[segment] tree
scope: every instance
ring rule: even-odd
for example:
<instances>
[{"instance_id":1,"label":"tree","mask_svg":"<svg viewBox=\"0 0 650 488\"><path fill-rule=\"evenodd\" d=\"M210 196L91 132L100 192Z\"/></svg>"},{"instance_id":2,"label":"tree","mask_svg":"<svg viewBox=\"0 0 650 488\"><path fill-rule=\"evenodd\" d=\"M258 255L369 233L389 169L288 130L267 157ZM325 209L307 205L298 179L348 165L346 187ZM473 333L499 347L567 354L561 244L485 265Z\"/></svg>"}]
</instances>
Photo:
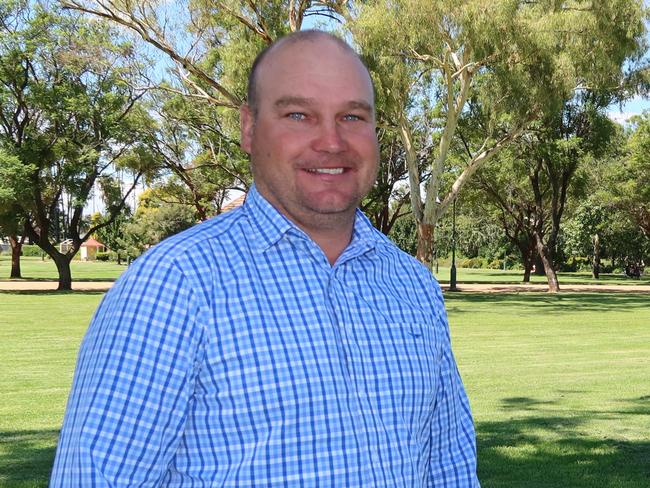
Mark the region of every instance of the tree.
<instances>
[{"instance_id":1,"label":"tree","mask_svg":"<svg viewBox=\"0 0 650 488\"><path fill-rule=\"evenodd\" d=\"M83 207L98 179L119 169L131 173L133 184L124 189L110 207L110 215L117 216L137 182L156 165L143 141L141 128L152 123L140 102L143 92L133 88L139 75L130 45L117 43L115 34L101 24L47 10L39 4L4 2L0 4L1 20L5 33L0 49L0 146L18 158L25 169L29 168L30 196L20 201L19 210L24 219L26 235L49 255L58 267L60 290L71 289L70 261L82 244L97 228L92 228L84 233ZM67 252L61 252L56 245L58 223L61 217L65 225L63 234L73 242ZM110 219L99 225L108 225Z\"/></svg>"},{"instance_id":2,"label":"tree","mask_svg":"<svg viewBox=\"0 0 650 488\"><path fill-rule=\"evenodd\" d=\"M97 229L94 237L107 247L110 251L114 253L117 260L117 264L121 264L123 259L128 259L128 254L124 246L125 232L126 227L130 222L132 217L130 206L125 206L122 212L112 219L110 213L107 215L97 212L91 215L90 225ZM105 225L106 220L111 220Z\"/></svg>"},{"instance_id":3,"label":"tree","mask_svg":"<svg viewBox=\"0 0 650 488\"><path fill-rule=\"evenodd\" d=\"M184 95L206 101L214 106L237 110L244 99L248 69L257 52L280 36L301 29L305 17L320 16L327 19L342 14L347 3L343 0L306 1L298 2L260 1L238 2L233 0L180 2L166 5L150 0L136 2L97 0L62 0L64 7L112 21L127 28L144 41L166 55L175 65L177 74L187 90Z\"/></svg>"},{"instance_id":4,"label":"tree","mask_svg":"<svg viewBox=\"0 0 650 488\"><path fill-rule=\"evenodd\" d=\"M239 143L233 134L234 130L221 120L220 108L177 94L160 92L155 95L157 123L150 137L152 150L169 176L165 181L167 202L192 206L199 220L203 221L219 212L230 190L248 191L251 178L246 157L239 147Z\"/></svg>"},{"instance_id":5,"label":"tree","mask_svg":"<svg viewBox=\"0 0 650 488\"><path fill-rule=\"evenodd\" d=\"M418 258L427 263L432 256L435 224L479 167L523 134L533 123L556 112L574 90L586 87L621 87L623 62L638 54L644 44L643 7L639 0L553 2L471 1L374 0L362 3L350 28L368 61L381 97L387 100L381 121L395 130L401 137L407 155L412 210L418 224ZM464 118L478 109L485 118L481 137L459 141L458 127ZM423 182L418 171L416 153L424 145L431 145L430 166L424 198L420 190ZM454 145L462 143L469 153L460 166L451 163ZM423 119L433 119L435 130L424 139L414 135L423 124Z\"/></svg>"},{"instance_id":6,"label":"tree","mask_svg":"<svg viewBox=\"0 0 650 488\"><path fill-rule=\"evenodd\" d=\"M604 242L613 222L609 216L614 215L614 208L603 205L598 199L590 199L579 206L572 218L565 227L564 234L565 246L571 254L580 256L591 255L592 277L598 280L600 276L601 260Z\"/></svg>"},{"instance_id":7,"label":"tree","mask_svg":"<svg viewBox=\"0 0 650 488\"><path fill-rule=\"evenodd\" d=\"M174 62L179 84L168 81L157 88L179 95L173 102L173 117L190 133L197 130L196 144L189 148L202 150L192 158L182 158L178 146L173 148L163 143L159 148L168 167L178 178L177 182L185 186L183 201L205 201L204 189L209 186L223 194L233 187L245 191L251 178L242 153L238 151L239 127L236 109L245 100L248 70L258 52L278 37L300 29L305 18L310 17L343 22L350 21L355 6L343 1L268 2L198 1L186 6L187 17L174 21L182 7L175 1L172 13L156 2L141 2L137 5L123 2L64 0L64 6L107 19L127 27L139 37L165 54ZM409 195L398 184L406 174L404 150L396 135L384 132L380 134L382 157L378 183L361 205L378 228L386 234L402 212L403 205L393 205L393 200L406 201ZM195 166L194 157L199 167L210 170L210 186L191 179ZM175 42L175 38L181 31L184 43Z\"/></svg>"},{"instance_id":8,"label":"tree","mask_svg":"<svg viewBox=\"0 0 650 488\"><path fill-rule=\"evenodd\" d=\"M409 213L407 206L409 196L408 189L403 185L407 172L403 147L398 139L389 131L379 130L380 162L377 180L370 192L364 199L360 208L367 214L373 225L387 236L399 219Z\"/></svg>"},{"instance_id":9,"label":"tree","mask_svg":"<svg viewBox=\"0 0 650 488\"><path fill-rule=\"evenodd\" d=\"M636 117L631 120L632 124L627 146L627 156L623 161L615 178L616 184L612 191L617 198L620 205L626 209L633 217L640 229L650 238L650 186L647 182L650 182L650 112L646 112L641 116Z\"/></svg>"},{"instance_id":10,"label":"tree","mask_svg":"<svg viewBox=\"0 0 650 488\"><path fill-rule=\"evenodd\" d=\"M116 237L115 248L123 251L127 258L135 258L160 241L192 226L197 222L196 214L190 206L168 202L165 196L165 188L158 186L144 191L140 195L138 208L133 216L120 231L120 235Z\"/></svg>"},{"instance_id":11,"label":"tree","mask_svg":"<svg viewBox=\"0 0 650 488\"><path fill-rule=\"evenodd\" d=\"M604 104L601 98L586 93L565 104L562 111L546 119L534 132L530 131L499 158L478 173L478 184L486 193L491 203L499 209L506 234L519 248L527 270L531 266L533 256L539 257L538 267L547 277L550 291L559 291L556 271L559 264L557 257L557 247L561 224L569 198L573 195L579 195L585 190L586 176L581 168L606 155L616 132L615 124L604 114Z\"/></svg>"},{"instance_id":12,"label":"tree","mask_svg":"<svg viewBox=\"0 0 650 488\"><path fill-rule=\"evenodd\" d=\"M29 197L30 187L29 175L34 171L33 165L25 165L15 156L9 154L4 150L0 148L0 234L6 235L10 243L12 252L10 278L21 278L20 258L22 246L25 240L24 227L24 218L21 214L20 209L21 202Z\"/></svg>"}]
</instances>

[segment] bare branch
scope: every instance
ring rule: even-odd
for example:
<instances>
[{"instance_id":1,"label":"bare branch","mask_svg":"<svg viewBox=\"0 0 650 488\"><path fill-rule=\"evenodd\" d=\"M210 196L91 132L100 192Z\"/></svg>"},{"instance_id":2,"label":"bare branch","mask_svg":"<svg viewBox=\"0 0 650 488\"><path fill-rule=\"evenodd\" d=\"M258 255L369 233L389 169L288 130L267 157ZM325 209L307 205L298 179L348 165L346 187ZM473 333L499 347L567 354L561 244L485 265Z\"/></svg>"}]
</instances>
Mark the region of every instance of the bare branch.
<instances>
[{"instance_id":1,"label":"bare branch","mask_svg":"<svg viewBox=\"0 0 650 488\"><path fill-rule=\"evenodd\" d=\"M79 0L62 0L61 4L65 8L82 12L113 21L135 32L145 41L166 54L182 67L212 88L224 98L226 102L221 101L220 105L234 108L241 106L241 100L229 91L200 68L188 57L180 54L167 42L157 26L139 18L132 12L122 10L108 0L95 0L101 8L95 9L84 6ZM142 4L139 10L144 15Z\"/></svg>"}]
</instances>

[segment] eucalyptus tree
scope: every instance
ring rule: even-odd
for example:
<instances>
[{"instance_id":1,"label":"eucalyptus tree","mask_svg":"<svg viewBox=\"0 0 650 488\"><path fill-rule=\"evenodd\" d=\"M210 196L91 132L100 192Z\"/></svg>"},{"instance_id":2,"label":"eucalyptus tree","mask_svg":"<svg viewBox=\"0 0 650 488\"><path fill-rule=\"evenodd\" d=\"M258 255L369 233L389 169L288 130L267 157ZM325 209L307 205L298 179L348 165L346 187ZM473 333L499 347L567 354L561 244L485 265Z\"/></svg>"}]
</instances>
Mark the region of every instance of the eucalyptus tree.
<instances>
[{"instance_id":1,"label":"eucalyptus tree","mask_svg":"<svg viewBox=\"0 0 650 488\"><path fill-rule=\"evenodd\" d=\"M588 168L615 150L613 143L619 142L616 125L606 115L601 97L585 93L565 105L562 111L546 119L482 169L477 174L477 185L486 192L487 200L501 212L501 218L507 235L513 239L518 233L517 240L524 262L531 263L534 256L540 271L546 274L551 292L560 290L556 272L559 265L558 242L562 221L571 198L582 198L586 195L589 182Z\"/></svg>"},{"instance_id":2,"label":"eucalyptus tree","mask_svg":"<svg viewBox=\"0 0 650 488\"><path fill-rule=\"evenodd\" d=\"M331 18L341 14L345 9L348 2L344 0L301 1L289 0L252 0L244 2L236 0L181 0L173 2L113 0L61 0L64 7L109 20L125 27L147 43L166 55L174 62L176 72L188 89L187 94L210 102L214 105L237 110L243 99L246 84L245 80L250 63L260 48L270 44L277 38L289 32L300 30L306 18L312 16Z\"/></svg>"},{"instance_id":3,"label":"eucalyptus tree","mask_svg":"<svg viewBox=\"0 0 650 488\"><path fill-rule=\"evenodd\" d=\"M371 0L360 4L349 28L369 62L385 111L380 114L381 122L395 130L402 139L408 160L411 204L419 232L418 257L427 263L432 257L435 225L479 167L523 134L535 123L556 112L575 90L623 87L623 67L625 62L638 56L643 47L645 11L641 0L616 0L609 2L576 1L559 2L548 0L529 2L505 0ZM479 110L486 120L481 137L467 141L467 155L459 166L450 161L457 140L459 123L474 110ZM428 179L424 185L416 163L418 148L432 146ZM434 130L426 137L415 137L423 118L432 118Z\"/></svg>"},{"instance_id":4,"label":"eucalyptus tree","mask_svg":"<svg viewBox=\"0 0 650 488\"><path fill-rule=\"evenodd\" d=\"M155 101L157 122L150 135L150 148L159 160L164 171L164 182L159 183L166 188L165 197L171 203L189 206L195 213L198 220L203 221L220 212L224 202L232 190L247 192L251 178L246 157L240 148L232 126L219 115L219 108L198 101L190 97L159 91L152 97Z\"/></svg>"},{"instance_id":5,"label":"eucalyptus tree","mask_svg":"<svg viewBox=\"0 0 650 488\"><path fill-rule=\"evenodd\" d=\"M367 214L373 225L383 233L389 235L393 227L400 218L410 214L408 186L404 184L407 175L406 160L403 146L397 136L390 131L379 129L380 164L376 183L361 204L361 209Z\"/></svg>"},{"instance_id":6,"label":"eucalyptus tree","mask_svg":"<svg viewBox=\"0 0 650 488\"><path fill-rule=\"evenodd\" d=\"M232 189L247 191L251 179L247 157L239 148L239 132L238 109L246 99L248 73L253 60L259 51L279 37L301 28L305 19L313 16L329 19L341 13L346 3L340 0L326 1L258 1L242 2L231 0L212 1L198 0L163 3L147 0L140 2L93 0L63 0L62 4L67 8L97 17L124 27L142 42L163 54L171 67L162 80L151 80L149 86L157 90L157 124L152 135L152 147L171 177L168 181L168 196L175 195L174 202L193 205L201 221L220 211L220 204Z\"/></svg>"},{"instance_id":7,"label":"eucalyptus tree","mask_svg":"<svg viewBox=\"0 0 650 488\"><path fill-rule=\"evenodd\" d=\"M65 15L53 8L49 10L39 3L3 1L0 6L3 33L0 50L0 146L17 159L28 174L28 194L19 201L16 210L24 220L25 234L54 260L59 274L59 289L71 289L70 261L83 243L97 228L92 228L84 232L83 208L98 180L117 189L113 201L109 203L110 216L118 215L137 181L156 167L142 139L141 128L152 122L140 102L143 92L134 88L139 78L139 66L134 61L131 45L117 42L114 32L97 22L89 22L77 15ZM65 214L66 236L72 243L66 251L57 247L56 227L63 210ZM127 187L113 175L117 169L131 173L133 183ZM100 225L111 223L108 219Z\"/></svg>"}]
</instances>

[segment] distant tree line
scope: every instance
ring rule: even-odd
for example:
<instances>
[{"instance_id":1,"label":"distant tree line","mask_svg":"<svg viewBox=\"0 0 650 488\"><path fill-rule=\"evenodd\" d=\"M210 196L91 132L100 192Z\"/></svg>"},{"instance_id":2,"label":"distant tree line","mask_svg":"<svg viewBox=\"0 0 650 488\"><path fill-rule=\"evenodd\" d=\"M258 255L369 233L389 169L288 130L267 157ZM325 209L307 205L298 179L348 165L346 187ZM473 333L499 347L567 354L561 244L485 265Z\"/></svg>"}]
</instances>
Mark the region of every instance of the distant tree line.
<instances>
[{"instance_id":1,"label":"distant tree line","mask_svg":"<svg viewBox=\"0 0 650 488\"><path fill-rule=\"evenodd\" d=\"M99 237L119 259L131 259L164 237L217 214L234 190L247 191L251 181L247 159L239 147L237 107L245 100L247 72L256 53L278 37L310 24L341 34L356 47L368 65L376 88L378 130L382 160L377 184L362 206L377 226L429 265L449 247L448 220L453 201L459 213L459 242L466 257L509 256L521 263L526 280L533 268L546 274L551 291L559 289L555 272L573 255L592 256L596 275L603 259L644 263L620 243L631 241L642 256L648 237L648 205L647 164L648 119L644 116L624 130L605 117L606 107L647 91L645 24L648 14L641 0L538 2L421 0L321 1L288 2L219 0L117 2L102 0L63 0L49 4L27 0L0 0L0 231L11 242L13 254L12 276L19 276L20 245L28 237L57 263L60 290L71 288L70 261L90 235ZM102 195L104 211L90 217L83 210L93 194ZM149 187L135 212L126 204L138 183ZM65 238L73 245L62 253L55 244Z\"/></svg>"}]
</instances>

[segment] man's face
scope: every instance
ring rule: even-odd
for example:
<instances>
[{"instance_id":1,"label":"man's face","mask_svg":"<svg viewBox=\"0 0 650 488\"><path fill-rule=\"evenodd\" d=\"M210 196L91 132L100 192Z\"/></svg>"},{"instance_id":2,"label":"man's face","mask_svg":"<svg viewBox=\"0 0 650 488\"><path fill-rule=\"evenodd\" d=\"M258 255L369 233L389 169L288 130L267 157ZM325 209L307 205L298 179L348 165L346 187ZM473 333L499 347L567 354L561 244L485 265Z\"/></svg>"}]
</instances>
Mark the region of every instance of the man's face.
<instances>
[{"instance_id":1,"label":"man's face","mask_svg":"<svg viewBox=\"0 0 650 488\"><path fill-rule=\"evenodd\" d=\"M251 155L252 170L258 190L275 208L304 229L352 221L356 207L375 181L378 164L378 145L375 131L374 102L370 79L365 68L357 58L330 40L322 39L279 46L270 53L259 67L257 82L257 114L253 114L248 106L241 107L242 142L242 148Z\"/></svg>"}]
</instances>

